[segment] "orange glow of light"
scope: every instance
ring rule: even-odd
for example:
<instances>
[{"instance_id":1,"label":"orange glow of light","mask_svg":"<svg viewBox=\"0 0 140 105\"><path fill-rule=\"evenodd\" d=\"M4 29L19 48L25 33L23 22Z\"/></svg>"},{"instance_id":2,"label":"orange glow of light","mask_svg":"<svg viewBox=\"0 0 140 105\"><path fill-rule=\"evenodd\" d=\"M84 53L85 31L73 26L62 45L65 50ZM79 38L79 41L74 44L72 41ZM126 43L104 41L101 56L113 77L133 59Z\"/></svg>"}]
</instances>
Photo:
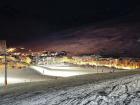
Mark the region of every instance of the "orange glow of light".
<instances>
[{"instance_id":1,"label":"orange glow of light","mask_svg":"<svg viewBox=\"0 0 140 105\"><path fill-rule=\"evenodd\" d=\"M8 51L6 52L12 53L10 52L15 52L16 50L16 48L10 48L6 50Z\"/></svg>"},{"instance_id":2,"label":"orange glow of light","mask_svg":"<svg viewBox=\"0 0 140 105\"><path fill-rule=\"evenodd\" d=\"M140 60L128 59L123 58L125 59L116 59L110 58L112 59L108 58L100 58L97 60L96 58L88 57L81 57L83 58L79 57L75 57L71 58L65 57L60 61L74 64L81 65L85 65L98 66L102 66L111 67L109 68L113 67L119 69L124 69L128 70L132 69L136 69L140 68Z\"/></svg>"}]
</instances>

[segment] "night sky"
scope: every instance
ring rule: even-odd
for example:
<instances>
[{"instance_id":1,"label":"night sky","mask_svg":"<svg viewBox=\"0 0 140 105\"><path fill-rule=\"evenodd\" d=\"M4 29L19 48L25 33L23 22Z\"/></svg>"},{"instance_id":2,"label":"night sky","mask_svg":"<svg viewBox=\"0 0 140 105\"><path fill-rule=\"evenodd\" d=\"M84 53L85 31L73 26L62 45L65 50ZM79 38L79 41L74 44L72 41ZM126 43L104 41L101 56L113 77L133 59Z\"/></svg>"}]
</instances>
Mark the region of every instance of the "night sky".
<instances>
[{"instance_id":1,"label":"night sky","mask_svg":"<svg viewBox=\"0 0 140 105\"><path fill-rule=\"evenodd\" d=\"M18 1L12 0L5 0L0 2L0 39L6 39L9 46L13 46L17 47L19 46L26 47L34 49L44 49L57 51L64 50L69 52L73 54L85 54L96 53L104 55L135 56L140 56L140 30L139 32L140 26L140 7L139 2L133 1L129 2L129 0L83 0L85 1L77 0L44 0L44 2L40 0L16 0Z\"/></svg>"}]
</instances>

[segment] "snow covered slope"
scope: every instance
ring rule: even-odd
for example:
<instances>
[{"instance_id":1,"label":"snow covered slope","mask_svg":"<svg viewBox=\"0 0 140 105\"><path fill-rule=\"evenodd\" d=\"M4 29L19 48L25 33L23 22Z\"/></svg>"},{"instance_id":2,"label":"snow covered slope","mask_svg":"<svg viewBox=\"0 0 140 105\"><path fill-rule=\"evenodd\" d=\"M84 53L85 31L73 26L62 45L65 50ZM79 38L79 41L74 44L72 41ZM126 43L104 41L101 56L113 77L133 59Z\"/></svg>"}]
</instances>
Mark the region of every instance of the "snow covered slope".
<instances>
[{"instance_id":1,"label":"snow covered slope","mask_svg":"<svg viewBox=\"0 0 140 105\"><path fill-rule=\"evenodd\" d=\"M0 105L140 105L140 74L135 74L137 75L133 75L119 78L120 79L106 80L101 82L95 83L83 84L83 85L67 87L63 88L58 88L56 87L52 88L48 88L40 89L39 90L40 86L39 84L38 87L33 87L35 88L39 88L35 91L29 90L28 89L20 94L20 92L18 93L13 94L13 92L10 92L5 94L1 94L0 97ZM22 87L23 89L26 87Z\"/></svg>"}]
</instances>

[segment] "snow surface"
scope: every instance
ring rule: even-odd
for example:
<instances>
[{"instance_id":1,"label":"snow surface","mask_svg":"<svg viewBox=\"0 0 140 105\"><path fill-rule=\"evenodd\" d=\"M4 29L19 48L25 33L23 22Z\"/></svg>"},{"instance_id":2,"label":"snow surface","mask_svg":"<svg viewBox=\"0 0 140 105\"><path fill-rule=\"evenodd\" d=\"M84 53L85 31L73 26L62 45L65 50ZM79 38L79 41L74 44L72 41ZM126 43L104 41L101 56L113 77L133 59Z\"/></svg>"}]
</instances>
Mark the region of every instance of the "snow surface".
<instances>
[{"instance_id":1,"label":"snow surface","mask_svg":"<svg viewBox=\"0 0 140 105\"><path fill-rule=\"evenodd\" d=\"M116 79L100 81L101 82L85 84L77 86L68 86L60 88L61 86L56 86L48 88L47 86L45 90L45 87L41 88L41 84L30 86L28 86L32 89L26 89L26 87L19 84L20 88L22 87L24 91L18 91L18 88L13 86L13 91L15 88L15 93L10 91L6 93L5 94L0 91L0 105L140 105L140 74L134 74L136 75L127 76Z\"/></svg>"},{"instance_id":2,"label":"snow surface","mask_svg":"<svg viewBox=\"0 0 140 105\"><path fill-rule=\"evenodd\" d=\"M115 72L130 71L128 70L119 70L114 68L102 67L96 67L84 66L80 66L72 64L66 63L59 63L57 64L38 65L34 65L30 66L30 68L36 71L42 75L52 76L63 77L67 77L81 75L89 74L102 73L106 73Z\"/></svg>"},{"instance_id":3,"label":"snow surface","mask_svg":"<svg viewBox=\"0 0 140 105\"><path fill-rule=\"evenodd\" d=\"M7 76L7 81L8 85L11 84L20 83L33 82L46 81L50 81L56 78L51 76L42 75L36 71L32 69L28 68L23 68L25 69L13 69L15 70L11 69L8 69L7 74L8 78ZM0 86L3 86L4 84L5 76L5 72L4 70L0 70Z\"/></svg>"}]
</instances>

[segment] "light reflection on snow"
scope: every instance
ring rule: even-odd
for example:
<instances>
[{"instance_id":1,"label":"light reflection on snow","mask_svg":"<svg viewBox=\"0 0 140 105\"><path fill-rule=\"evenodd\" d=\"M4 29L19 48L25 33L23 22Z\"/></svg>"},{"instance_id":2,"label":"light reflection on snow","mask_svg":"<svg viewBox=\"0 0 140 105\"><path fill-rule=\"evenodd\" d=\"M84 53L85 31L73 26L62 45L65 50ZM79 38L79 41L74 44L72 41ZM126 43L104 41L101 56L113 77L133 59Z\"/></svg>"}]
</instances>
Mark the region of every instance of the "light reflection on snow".
<instances>
[{"instance_id":1,"label":"light reflection on snow","mask_svg":"<svg viewBox=\"0 0 140 105\"><path fill-rule=\"evenodd\" d=\"M65 70L48 70L47 68L43 68L38 66L31 66L31 68L39 72L43 75L55 76L64 77L75 76L78 75L87 74L90 72L82 71L78 71L74 70L76 71ZM55 68L57 69L57 67ZM60 67L58 68L60 69ZM54 68L54 67L53 66L53 68Z\"/></svg>"},{"instance_id":2,"label":"light reflection on snow","mask_svg":"<svg viewBox=\"0 0 140 105\"><path fill-rule=\"evenodd\" d=\"M19 78L21 79L18 78L10 77L9 77L7 79L8 84L20 83L29 82L29 80ZM0 84L4 84L4 77L0 77Z\"/></svg>"}]
</instances>

